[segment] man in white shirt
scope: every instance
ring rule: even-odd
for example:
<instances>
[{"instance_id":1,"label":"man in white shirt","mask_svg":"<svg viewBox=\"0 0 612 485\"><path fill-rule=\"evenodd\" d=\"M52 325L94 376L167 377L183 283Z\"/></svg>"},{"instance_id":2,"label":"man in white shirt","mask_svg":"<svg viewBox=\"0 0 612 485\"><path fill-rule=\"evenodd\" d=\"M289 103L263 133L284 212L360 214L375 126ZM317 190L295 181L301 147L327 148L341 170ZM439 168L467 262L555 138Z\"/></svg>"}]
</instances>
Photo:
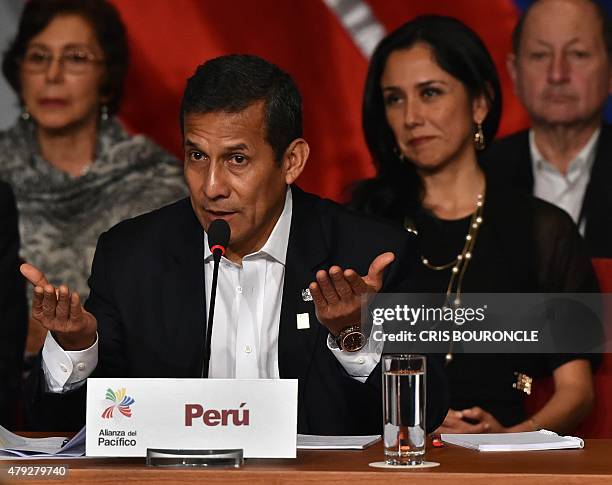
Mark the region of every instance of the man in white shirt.
<instances>
[{"instance_id":1,"label":"man in white shirt","mask_svg":"<svg viewBox=\"0 0 612 485\"><path fill-rule=\"evenodd\" d=\"M203 366L203 345L212 275L212 263L206 232L213 219L225 219L231 227L231 238L220 267L209 378L298 378L298 432L317 434L363 434L380 432L381 422L379 361L382 349L370 340L359 343L361 295L368 292L403 290L417 256L415 242L409 234L349 213L338 205L301 191L293 184L305 166L310 150L302 135L300 94L288 74L256 56L224 56L204 63L188 81L181 108L185 156L184 171L191 198L120 224L100 237L89 281L91 292L84 309L67 286L51 287L39 270L26 264L21 271L34 285L33 317L50 330L43 349L40 372L35 373L29 402L35 429L73 429L83 424L85 379L89 376L168 377L199 377ZM434 429L446 413L445 391L435 365L429 367L428 429Z\"/></svg>"},{"instance_id":2,"label":"man in white shirt","mask_svg":"<svg viewBox=\"0 0 612 485\"><path fill-rule=\"evenodd\" d=\"M513 34L513 52L509 55L507 65L516 93L528 112L532 128L497 141L485 155L487 166L492 174L515 186L562 208L572 217L586 241L589 254L595 257L612 257L612 129L601 122L604 106L612 87L612 32L607 14L596 2L589 0L537 0L521 17Z\"/></svg>"}]
</instances>

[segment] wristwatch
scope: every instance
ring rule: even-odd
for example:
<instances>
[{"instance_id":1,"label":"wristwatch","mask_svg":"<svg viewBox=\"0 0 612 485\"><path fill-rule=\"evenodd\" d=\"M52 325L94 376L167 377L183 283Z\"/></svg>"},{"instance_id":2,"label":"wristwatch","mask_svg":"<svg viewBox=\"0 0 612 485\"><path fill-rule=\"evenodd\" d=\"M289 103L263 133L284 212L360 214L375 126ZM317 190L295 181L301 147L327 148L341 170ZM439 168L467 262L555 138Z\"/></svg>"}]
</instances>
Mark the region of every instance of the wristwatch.
<instances>
[{"instance_id":1,"label":"wristwatch","mask_svg":"<svg viewBox=\"0 0 612 485\"><path fill-rule=\"evenodd\" d=\"M354 352L361 350L366 343L367 339L365 335L361 331L360 325L352 325L343 329L335 339L335 341L341 351Z\"/></svg>"}]
</instances>

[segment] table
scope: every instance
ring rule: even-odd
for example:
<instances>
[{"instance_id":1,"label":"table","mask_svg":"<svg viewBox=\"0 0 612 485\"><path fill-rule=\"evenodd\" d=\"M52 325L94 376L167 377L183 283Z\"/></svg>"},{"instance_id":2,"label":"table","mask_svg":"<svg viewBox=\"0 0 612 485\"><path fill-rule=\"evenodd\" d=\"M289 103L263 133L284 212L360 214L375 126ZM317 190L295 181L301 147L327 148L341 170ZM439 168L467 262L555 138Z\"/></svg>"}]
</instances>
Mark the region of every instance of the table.
<instances>
[{"instance_id":1,"label":"table","mask_svg":"<svg viewBox=\"0 0 612 485\"><path fill-rule=\"evenodd\" d=\"M439 467L414 471L378 469L367 466L371 462L383 460L383 445L378 443L363 451L298 451L298 459L248 459L242 469L179 469L146 467L143 459L126 458L114 459L89 458L72 460L0 461L0 467L26 463L31 465L52 464L66 464L70 466L69 483L88 484L105 484L144 483L148 485L163 484L229 483L242 484L311 484L344 483L372 485L394 483L427 484L449 484L453 483L493 485L564 484L612 484L612 439L585 440L585 448L581 450L567 450L505 453L484 453L452 446L428 450L426 459L441 463ZM62 483L58 480L22 480L16 483L38 484Z\"/></svg>"}]
</instances>

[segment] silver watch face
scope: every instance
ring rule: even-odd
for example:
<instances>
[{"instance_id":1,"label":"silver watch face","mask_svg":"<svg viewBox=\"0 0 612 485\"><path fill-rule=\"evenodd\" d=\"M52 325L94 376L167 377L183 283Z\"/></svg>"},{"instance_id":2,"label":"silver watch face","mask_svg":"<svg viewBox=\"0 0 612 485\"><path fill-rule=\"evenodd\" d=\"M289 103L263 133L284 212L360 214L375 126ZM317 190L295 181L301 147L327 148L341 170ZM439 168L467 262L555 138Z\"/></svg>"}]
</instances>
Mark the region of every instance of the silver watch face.
<instances>
[{"instance_id":1,"label":"silver watch face","mask_svg":"<svg viewBox=\"0 0 612 485\"><path fill-rule=\"evenodd\" d=\"M365 345L366 339L364 334L359 331L355 330L346 334L341 341L341 350L350 352L354 352L360 350Z\"/></svg>"}]
</instances>

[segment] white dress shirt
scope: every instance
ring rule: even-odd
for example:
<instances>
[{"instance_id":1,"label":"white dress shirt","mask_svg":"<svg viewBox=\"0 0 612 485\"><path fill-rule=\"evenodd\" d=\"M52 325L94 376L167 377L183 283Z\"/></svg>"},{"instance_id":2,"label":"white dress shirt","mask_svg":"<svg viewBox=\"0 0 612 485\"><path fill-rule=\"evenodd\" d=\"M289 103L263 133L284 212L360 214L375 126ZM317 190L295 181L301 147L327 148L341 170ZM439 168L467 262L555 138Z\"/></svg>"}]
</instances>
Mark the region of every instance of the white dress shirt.
<instances>
[{"instance_id":1,"label":"white dress shirt","mask_svg":"<svg viewBox=\"0 0 612 485\"><path fill-rule=\"evenodd\" d=\"M534 181L534 195L559 207L566 211L579 226L580 232L584 235L585 222L584 217L580 221L583 202L595 156L595 149L600 132L598 128L590 139L573 160L569 163L567 173L563 174L553 165L544 159L537 147L533 130L529 130L529 141Z\"/></svg>"},{"instance_id":2,"label":"white dress shirt","mask_svg":"<svg viewBox=\"0 0 612 485\"><path fill-rule=\"evenodd\" d=\"M260 250L243 257L242 264L236 264L223 257L220 263L211 348L211 358L209 372L210 378L279 378L278 340L287 247L291 225L292 203L291 189L288 189L283 210L269 238ZM52 392L64 392L80 386L96 367L98 356L98 342L88 349L81 351L64 351L48 332L43 349L43 369L48 389ZM371 338L362 351L351 353L339 351L332 338L328 338L328 348L349 374L363 383L380 360L383 342L374 342ZM206 295L210 295L213 269L213 260L207 241L207 235L203 230ZM208 315L208 299L206 303Z\"/></svg>"}]
</instances>

